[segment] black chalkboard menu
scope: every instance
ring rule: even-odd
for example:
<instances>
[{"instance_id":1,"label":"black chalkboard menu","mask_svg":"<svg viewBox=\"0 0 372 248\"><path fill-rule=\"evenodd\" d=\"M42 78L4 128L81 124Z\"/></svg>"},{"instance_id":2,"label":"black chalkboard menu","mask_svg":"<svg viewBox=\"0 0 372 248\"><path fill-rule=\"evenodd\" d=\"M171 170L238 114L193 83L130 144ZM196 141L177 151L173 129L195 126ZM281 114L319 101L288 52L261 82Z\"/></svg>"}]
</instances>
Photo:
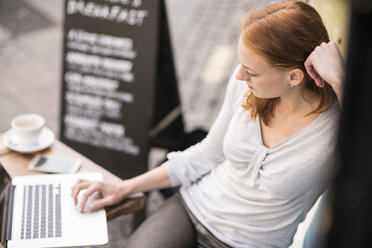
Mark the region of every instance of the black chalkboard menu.
<instances>
[{"instance_id":1,"label":"black chalkboard menu","mask_svg":"<svg viewBox=\"0 0 372 248\"><path fill-rule=\"evenodd\" d=\"M147 160L149 145L148 131L153 123L153 116L156 85L159 41L160 7L165 8L160 0L65 0L65 19L62 82L61 105L61 123L60 140L123 179L137 175L147 170Z\"/></svg>"}]
</instances>

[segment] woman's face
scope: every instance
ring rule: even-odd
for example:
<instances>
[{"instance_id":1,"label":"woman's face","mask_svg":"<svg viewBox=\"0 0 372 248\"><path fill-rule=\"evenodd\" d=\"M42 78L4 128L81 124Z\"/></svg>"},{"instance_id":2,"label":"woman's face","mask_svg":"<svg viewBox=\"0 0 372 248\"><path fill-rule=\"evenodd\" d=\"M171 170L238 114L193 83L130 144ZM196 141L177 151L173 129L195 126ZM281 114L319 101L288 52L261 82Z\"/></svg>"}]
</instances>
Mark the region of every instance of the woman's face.
<instances>
[{"instance_id":1,"label":"woman's face","mask_svg":"<svg viewBox=\"0 0 372 248\"><path fill-rule=\"evenodd\" d=\"M235 76L239 80L245 81L256 97L261 98L274 98L282 96L288 93L292 89L289 87L290 77L290 72L286 70L280 70L273 67L269 64L260 56L254 53L244 45L240 37L238 47L238 54L240 61L240 66Z\"/></svg>"}]
</instances>

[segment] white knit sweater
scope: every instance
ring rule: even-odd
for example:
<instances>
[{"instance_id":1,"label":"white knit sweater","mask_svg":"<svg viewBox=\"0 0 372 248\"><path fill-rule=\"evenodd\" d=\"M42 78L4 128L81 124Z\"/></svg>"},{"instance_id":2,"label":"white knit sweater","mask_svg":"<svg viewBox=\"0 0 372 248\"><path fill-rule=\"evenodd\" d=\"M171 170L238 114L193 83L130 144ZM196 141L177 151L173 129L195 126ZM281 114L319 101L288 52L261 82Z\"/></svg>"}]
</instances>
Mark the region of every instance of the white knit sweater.
<instances>
[{"instance_id":1,"label":"white knit sweater","mask_svg":"<svg viewBox=\"0 0 372 248\"><path fill-rule=\"evenodd\" d=\"M249 112L241 106L245 93L248 89L245 82L237 80L233 75L230 80L222 108L207 137L201 142L182 152L173 152L168 155L168 161L165 165L173 185L182 185L181 194L190 210L205 227L219 239L225 243L234 247L287 247L291 244L298 225L305 217L307 212L326 188L330 180L333 154L335 144L339 107L337 103L333 104L331 108L319 115L316 120L306 127L274 147L270 148L266 147L262 141L259 119L251 120Z\"/></svg>"}]
</instances>

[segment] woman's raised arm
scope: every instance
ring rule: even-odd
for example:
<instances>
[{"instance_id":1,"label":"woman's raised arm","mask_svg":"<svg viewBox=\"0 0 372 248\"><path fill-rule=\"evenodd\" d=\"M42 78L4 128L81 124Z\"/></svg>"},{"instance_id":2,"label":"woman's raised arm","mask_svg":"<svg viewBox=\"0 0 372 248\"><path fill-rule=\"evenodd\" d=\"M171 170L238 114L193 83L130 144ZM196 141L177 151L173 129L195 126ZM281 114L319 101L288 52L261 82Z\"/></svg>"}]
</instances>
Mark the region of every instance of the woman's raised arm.
<instances>
[{"instance_id":1,"label":"woman's raised arm","mask_svg":"<svg viewBox=\"0 0 372 248\"><path fill-rule=\"evenodd\" d=\"M335 92L337 96L340 106L342 102L343 84L345 73L345 64L343 60L339 49L337 45L333 40L327 43L323 42L321 45L317 46L314 50L309 56L305 62L305 67L308 73L315 81L318 87L323 87L326 82L330 84Z\"/></svg>"}]
</instances>

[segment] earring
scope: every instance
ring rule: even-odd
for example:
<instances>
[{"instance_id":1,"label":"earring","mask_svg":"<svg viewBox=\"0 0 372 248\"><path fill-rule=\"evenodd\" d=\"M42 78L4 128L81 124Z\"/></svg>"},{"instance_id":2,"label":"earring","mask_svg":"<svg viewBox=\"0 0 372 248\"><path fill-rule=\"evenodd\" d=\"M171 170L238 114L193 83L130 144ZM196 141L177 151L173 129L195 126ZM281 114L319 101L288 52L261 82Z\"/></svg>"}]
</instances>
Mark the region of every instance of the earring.
<instances>
[{"instance_id":1,"label":"earring","mask_svg":"<svg viewBox=\"0 0 372 248\"><path fill-rule=\"evenodd\" d=\"M295 86L296 85L290 84L289 85L292 90Z\"/></svg>"}]
</instances>

